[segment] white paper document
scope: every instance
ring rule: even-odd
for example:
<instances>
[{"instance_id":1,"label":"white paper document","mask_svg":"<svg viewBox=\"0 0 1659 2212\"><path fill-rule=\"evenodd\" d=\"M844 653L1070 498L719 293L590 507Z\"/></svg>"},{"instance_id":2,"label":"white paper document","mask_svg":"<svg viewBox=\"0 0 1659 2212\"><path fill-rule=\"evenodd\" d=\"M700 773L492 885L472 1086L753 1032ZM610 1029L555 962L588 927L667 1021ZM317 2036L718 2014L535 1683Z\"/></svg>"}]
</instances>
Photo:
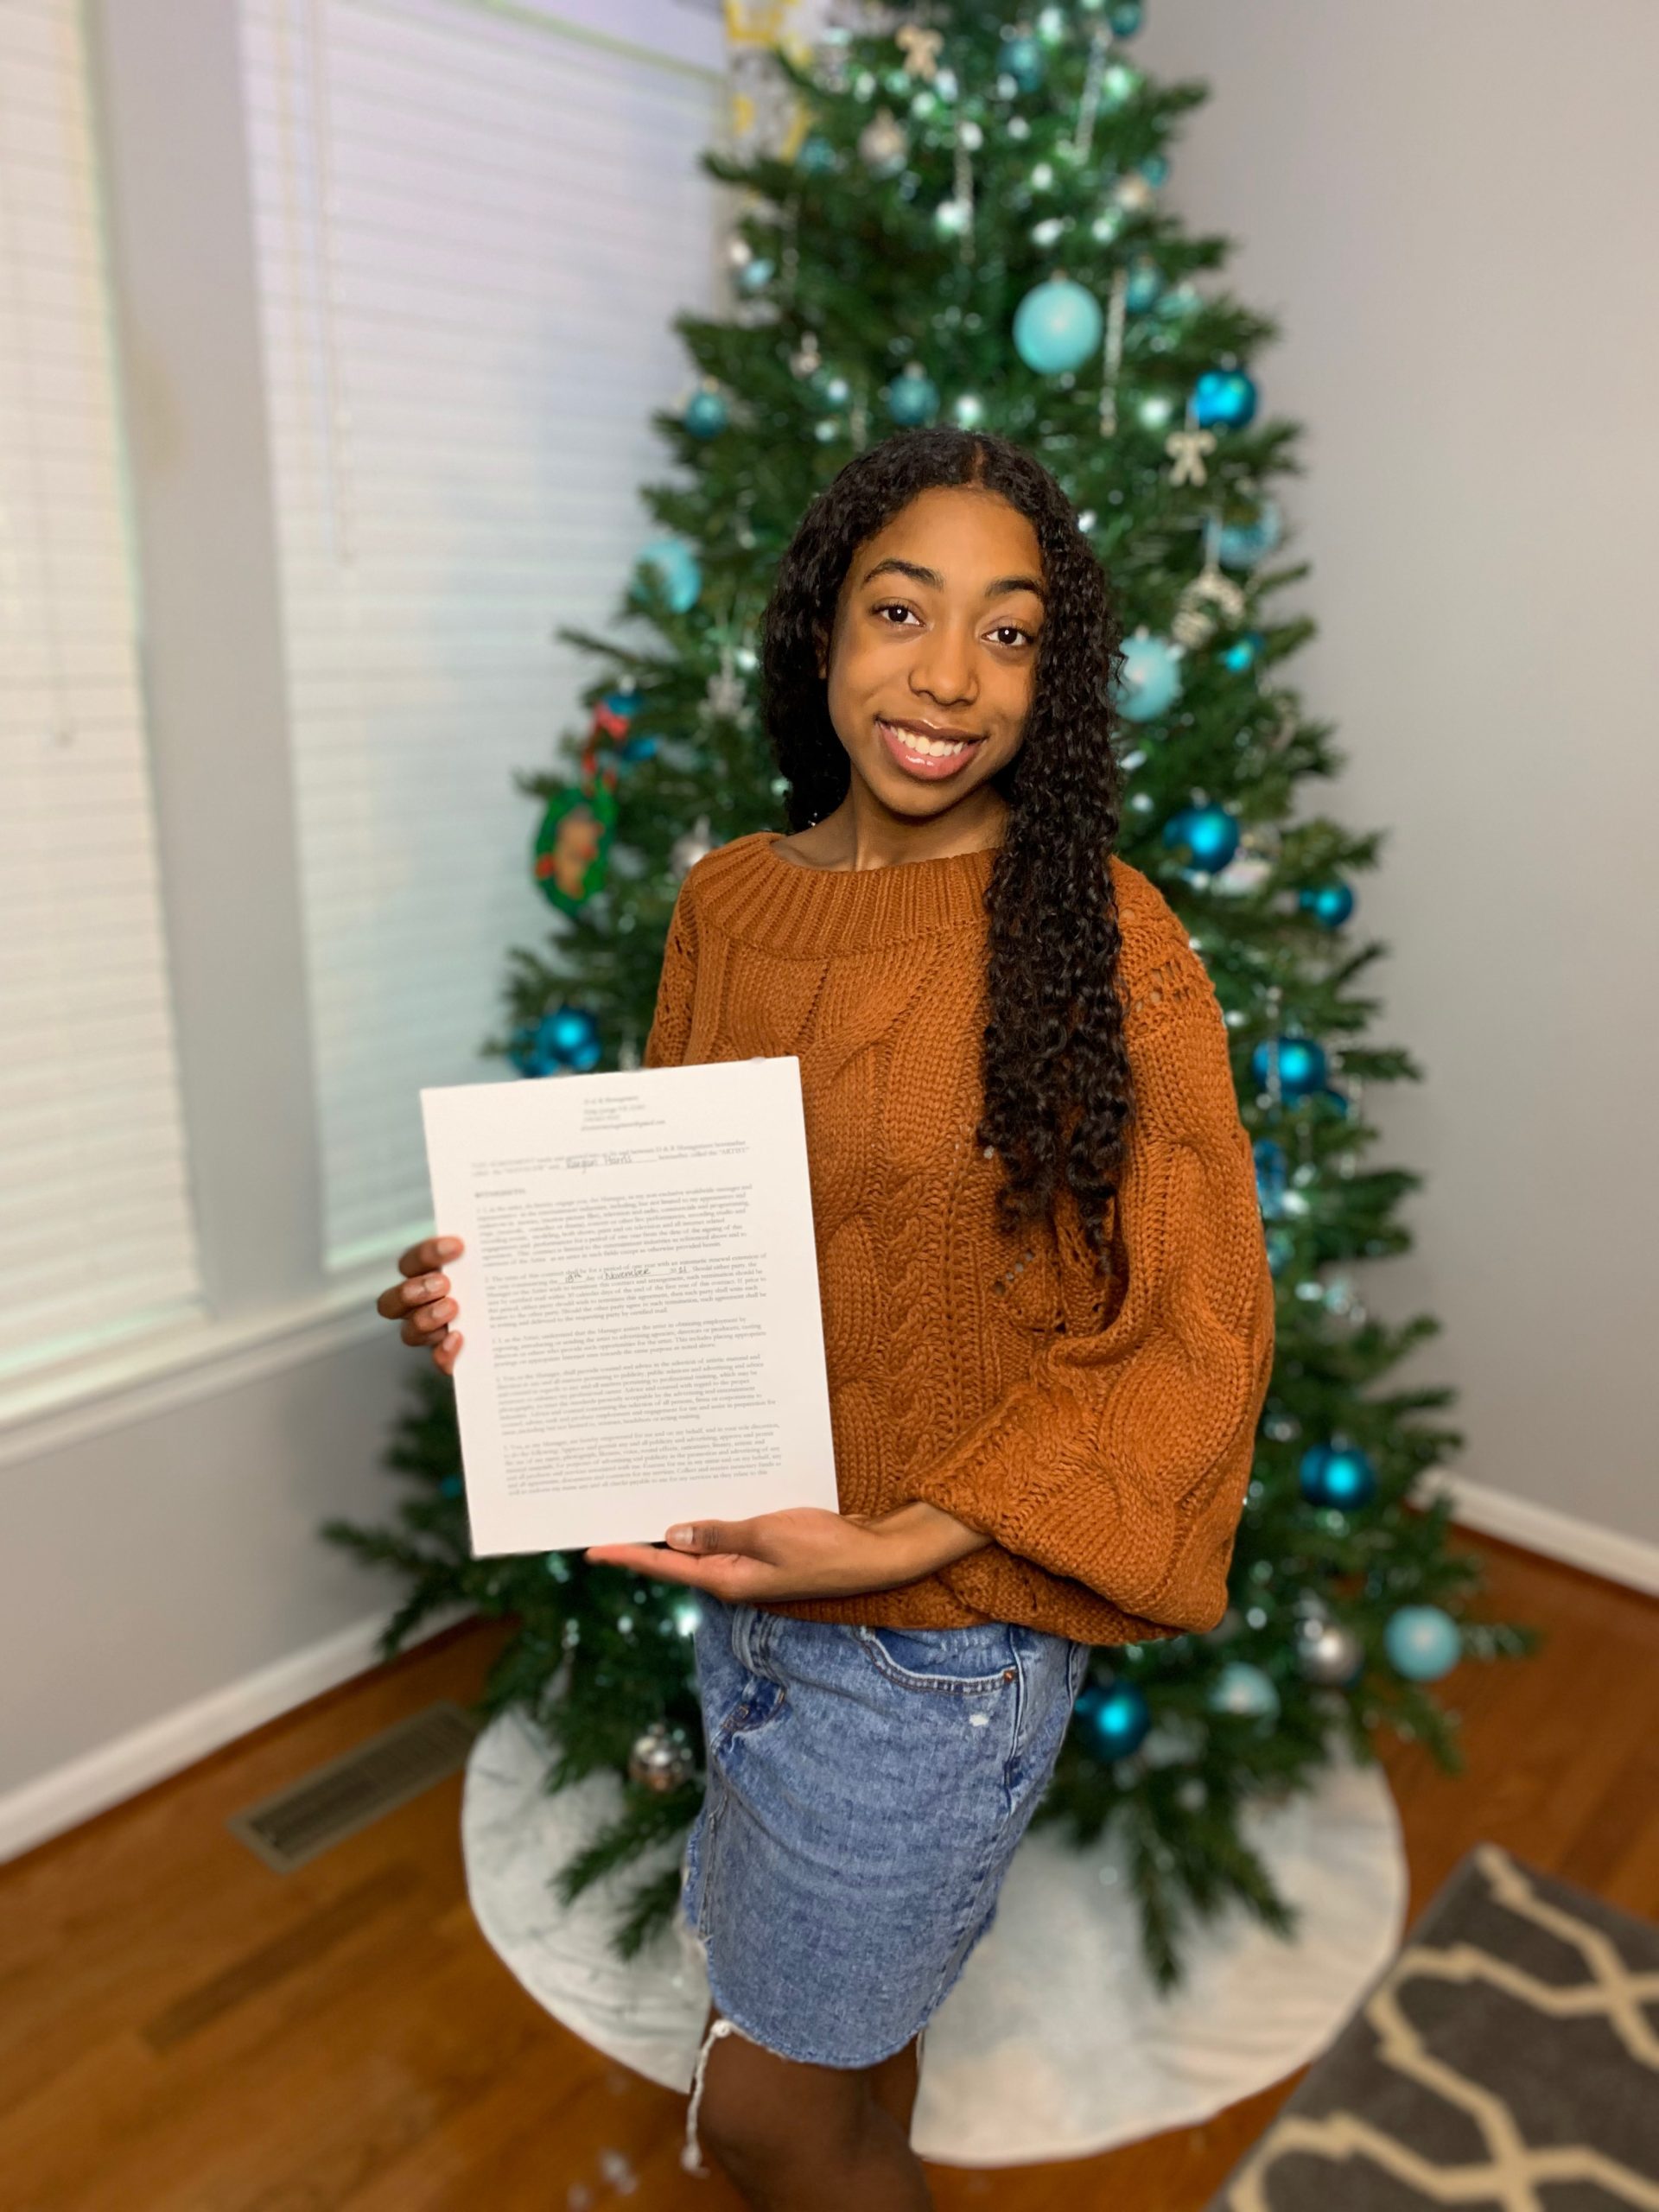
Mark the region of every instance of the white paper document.
<instances>
[{"instance_id":1,"label":"white paper document","mask_svg":"<svg viewBox=\"0 0 1659 2212\"><path fill-rule=\"evenodd\" d=\"M480 1556L661 1539L671 1522L701 1517L741 1518L788 1506L837 1506L798 1059L779 1058L423 1090L421 1096L437 1232L463 1238L465 1254L447 1265L464 1342L454 1370L473 1550Z\"/></svg>"}]
</instances>

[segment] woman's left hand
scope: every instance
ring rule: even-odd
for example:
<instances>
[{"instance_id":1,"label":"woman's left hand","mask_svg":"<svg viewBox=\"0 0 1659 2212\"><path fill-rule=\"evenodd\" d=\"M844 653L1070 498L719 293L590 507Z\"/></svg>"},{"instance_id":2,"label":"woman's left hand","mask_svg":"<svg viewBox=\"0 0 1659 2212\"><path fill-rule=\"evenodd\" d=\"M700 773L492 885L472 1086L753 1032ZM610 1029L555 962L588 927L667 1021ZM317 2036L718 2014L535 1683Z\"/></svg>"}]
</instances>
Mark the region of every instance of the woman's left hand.
<instances>
[{"instance_id":1,"label":"woman's left hand","mask_svg":"<svg viewBox=\"0 0 1659 2212\"><path fill-rule=\"evenodd\" d=\"M586 1559L705 1590L728 1603L843 1596L882 1590L917 1580L987 1545L991 1539L925 1502L913 1500L884 1516L849 1516L811 1508L789 1509L734 1522L706 1522L668 1530L666 1552L644 1543L588 1547Z\"/></svg>"}]
</instances>

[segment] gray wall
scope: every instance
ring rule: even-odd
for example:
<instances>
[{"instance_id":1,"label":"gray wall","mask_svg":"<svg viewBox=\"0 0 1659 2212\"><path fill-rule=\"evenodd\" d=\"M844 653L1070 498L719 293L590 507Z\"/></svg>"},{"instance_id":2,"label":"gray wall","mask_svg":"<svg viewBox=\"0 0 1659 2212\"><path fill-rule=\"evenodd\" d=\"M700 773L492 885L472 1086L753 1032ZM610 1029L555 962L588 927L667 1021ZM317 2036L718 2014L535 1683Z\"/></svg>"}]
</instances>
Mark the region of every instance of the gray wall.
<instances>
[{"instance_id":1,"label":"gray wall","mask_svg":"<svg viewBox=\"0 0 1659 2212\"><path fill-rule=\"evenodd\" d=\"M1446 1332L1398 1373L1458 1384L1469 1479L1635 1536L1659 1537L1650 1387L1659 1216L1650 1128L1659 1077L1659 910L1651 859L1659 809L1652 534L1659 504L1659 310L1648 238L1659 191L1651 87L1659 73L1659 12L1645 0L1586 0L1569 11L1541 0L1395 0L1385 8L1296 0L1152 0L1140 51L1156 74L1207 79L1215 98L1189 120L1167 192L1190 222L1241 241L1228 279L1243 299L1281 318L1286 337L1258 362L1265 410L1305 421L1307 474L1286 497L1315 574L1294 591L1324 630L1295 668L1312 710L1337 721L1350 766L1307 806L1392 831L1379 873L1359 880L1359 921L1394 948L1369 981L1386 1001L1376 1033L1407 1046L1428 1079L1368 1096L1387 1139L1374 1154L1427 1174L1408 1212L1418 1247L1361 1278L1378 1311L1438 1313Z\"/></svg>"}]
</instances>

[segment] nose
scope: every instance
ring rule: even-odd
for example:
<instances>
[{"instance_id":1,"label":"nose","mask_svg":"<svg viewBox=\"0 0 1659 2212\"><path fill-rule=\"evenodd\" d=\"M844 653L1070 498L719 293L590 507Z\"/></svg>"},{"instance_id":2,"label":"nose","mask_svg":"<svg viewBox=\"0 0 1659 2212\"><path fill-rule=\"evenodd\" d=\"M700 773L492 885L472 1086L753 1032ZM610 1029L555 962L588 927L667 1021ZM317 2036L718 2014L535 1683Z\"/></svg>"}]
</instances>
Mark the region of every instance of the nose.
<instances>
[{"instance_id":1,"label":"nose","mask_svg":"<svg viewBox=\"0 0 1659 2212\"><path fill-rule=\"evenodd\" d=\"M944 708L970 703L977 690L970 626L943 622L919 635L910 664L909 681L912 690Z\"/></svg>"}]
</instances>

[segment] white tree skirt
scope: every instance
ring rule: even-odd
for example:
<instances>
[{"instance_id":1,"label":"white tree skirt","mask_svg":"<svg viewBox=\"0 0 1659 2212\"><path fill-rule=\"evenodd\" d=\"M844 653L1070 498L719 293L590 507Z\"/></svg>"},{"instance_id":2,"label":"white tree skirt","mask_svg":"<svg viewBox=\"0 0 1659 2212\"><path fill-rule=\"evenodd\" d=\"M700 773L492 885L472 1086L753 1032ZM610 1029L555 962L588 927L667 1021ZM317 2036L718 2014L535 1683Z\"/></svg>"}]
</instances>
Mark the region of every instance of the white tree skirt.
<instances>
[{"instance_id":1,"label":"white tree skirt","mask_svg":"<svg viewBox=\"0 0 1659 2212\"><path fill-rule=\"evenodd\" d=\"M1185 1980L1171 1998L1160 1998L1141 1966L1135 1903L1110 1842L1080 1852L1052 1830L1029 1832L1009 1866L997 1916L928 2029L912 2139L920 2156L962 2166L999 2166L1084 2155L1207 2117L1283 2076L1324 2049L1396 1947L1405 1916L1406 1872L1395 1807L1381 1773L1340 1764L1306 1797L1250 1818L1248 1830L1283 1894L1302 1910L1296 1942L1281 1942L1237 1910L1192 1940ZM598 2050L666 2088L687 2091L709 2001L700 1959L689 1937L663 1929L631 1963L608 1948L618 1901L641 1875L677 1862L664 1853L594 1885L569 1909L559 1904L550 1878L617 1807L617 1785L607 1776L546 1796L547 1745L518 1715L505 1713L480 1737L470 1758L463 1800L463 1844L471 1904L488 1941L526 1989L555 2017Z\"/></svg>"}]
</instances>

